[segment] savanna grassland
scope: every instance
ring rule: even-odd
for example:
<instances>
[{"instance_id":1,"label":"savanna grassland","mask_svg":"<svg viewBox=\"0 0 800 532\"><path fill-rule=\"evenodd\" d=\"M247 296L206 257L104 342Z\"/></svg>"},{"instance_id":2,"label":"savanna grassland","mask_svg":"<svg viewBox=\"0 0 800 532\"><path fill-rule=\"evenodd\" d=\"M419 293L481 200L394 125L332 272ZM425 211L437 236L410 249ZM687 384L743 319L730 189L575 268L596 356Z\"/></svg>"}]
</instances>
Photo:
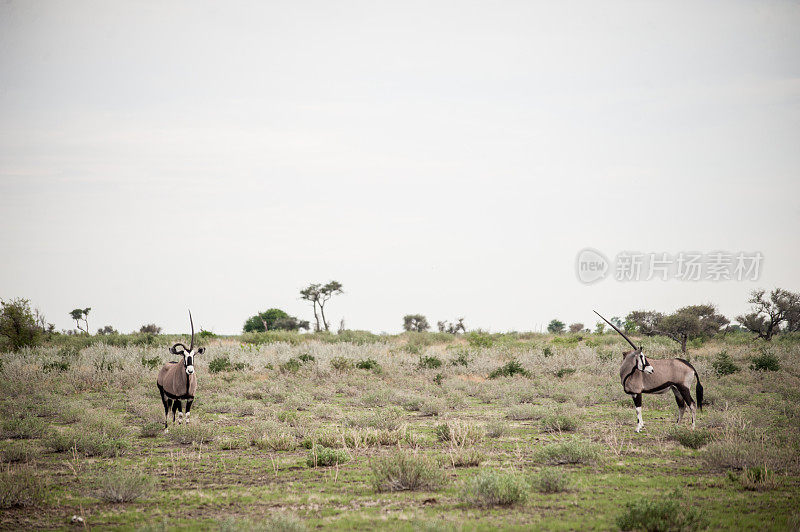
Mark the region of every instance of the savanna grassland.
<instances>
[{"instance_id":1,"label":"savanna grassland","mask_svg":"<svg viewBox=\"0 0 800 532\"><path fill-rule=\"evenodd\" d=\"M623 393L619 377L620 355L627 345L617 335L554 336L529 334L458 336L423 333L383 336L352 332L340 335L255 334L241 337L203 339L206 355L197 357L198 389L189 424L163 430L163 410L155 382L159 366L172 358L165 345L178 337L115 338L111 344L75 339L1 355L0 524L3 528L240 529L496 529L798 529L800 519L800 342L782 337L765 344L741 333L693 345L688 352L705 388L705 405L693 432L687 416L678 428L673 394L644 396L644 431L635 434L636 418L631 399ZM677 343L657 337L641 339L650 358L677 357Z\"/></svg>"}]
</instances>

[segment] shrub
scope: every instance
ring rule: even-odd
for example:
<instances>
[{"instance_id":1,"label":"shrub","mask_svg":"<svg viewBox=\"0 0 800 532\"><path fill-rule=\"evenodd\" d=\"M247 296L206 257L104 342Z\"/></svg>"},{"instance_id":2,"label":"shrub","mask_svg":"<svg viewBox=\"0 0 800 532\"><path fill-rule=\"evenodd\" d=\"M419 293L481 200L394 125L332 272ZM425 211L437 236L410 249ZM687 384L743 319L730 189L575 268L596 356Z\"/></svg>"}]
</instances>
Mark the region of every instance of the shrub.
<instances>
[{"instance_id":1,"label":"shrub","mask_svg":"<svg viewBox=\"0 0 800 532\"><path fill-rule=\"evenodd\" d=\"M420 358L418 364L418 368L423 369L439 369L442 365L442 361L438 357L432 356L424 356Z\"/></svg>"},{"instance_id":2,"label":"shrub","mask_svg":"<svg viewBox=\"0 0 800 532\"><path fill-rule=\"evenodd\" d=\"M555 376L559 378L563 378L565 376L571 375L575 373L576 370L573 368L561 368L555 372Z\"/></svg>"},{"instance_id":3,"label":"shrub","mask_svg":"<svg viewBox=\"0 0 800 532\"><path fill-rule=\"evenodd\" d=\"M283 373L296 373L302 367L302 362L296 358L290 358L285 362L279 365L279 370Z\"/></svg>"},{"instance_id":4,"label":"shrub","mask_svg":"<svg viewBox=\"0 0 800 532\"><path fill-rule=\"evenodd\" d=\"M153 489L155 483L152 477L133 471L122 470L117 472L110 474L101 479L100 486L99 497L103 500L108 502L121 503L132 502Z\"/></svg>"},{"instance_id":5,"label":"shrub","mask_svg":"<svg viewBox=\"0 0 800 532\"><path fill-rule=\"evenodd\" d=\"M45 433L46 425L43 421L38 418L29 416L23 417L13 417L7 420L2 423L2 438L23 439L39 438Z\"/></svg>"},{"instance_id":6,"label":"shrub","mask_svg":"<svg viewBox=\"0 0 800 532\"><path fill-rule=\"evenodd\" d=\"M0 453L0 461L8 463L22 462L26 462L35 454L39 454L36 449L26 442L21 442L18 444L9 446Z\"/></svg>"},{"instance_id":7,"label":"shrub","mask_svg":"<svg viewBox=\"0 0 800 532\"><path fill-rule=\"evenodd\" d=\"M506 417L511 420L519 421L540 419L544 417L544 411L542 407L535 405L526 404L524 405L518 405L513 407L508 410Z\"/></svg>"},{"instance_id":8,"label":"shrub","mask_svg":"<svg viewBox=\"0 0 800 532\"><path fill-rule=\"evenodd\" d=\"M371 358L366 358L368 359L363 359L358 361L355 365L356 368L361 369L373 371L378 374L381 370L381 365L375 360Z\"/></svg>"},{"instance_id":9,"label":"shrub","mask_svg":"<svg viewBox=\"0 0 800 532\"><path fill-rule=\"evenodd\" d=\"M493 506L508 506L523 502L526 500L529 487L526 481L517 473L505 473L489 470L484 470L462 484L459 494L461 501L472 505L484 507Z\"/></svg>"},{"instance_id":10,"label":"shrub","mask_svg":"<svg viewBox=\"0 0 800 532\"><path fill-rule=\"evenodd\" d=\"M479 466L482 462L486 460L486 455L481 451L474 449L468 449L459 448L455 449L451 449L449 455L453 467L468 467Z\"/></svg>"},{"instance_id":11,"label":"shrub","mask_svg":"<svg viewBox=\"0 0 800 532\"><path fill-rule=\"evenodd\" d=\"M468 350L462 348L456 352L456 357L450 361L450 364L454 366L460 365L461 366L467 367L471 361Z\"/></svg>"},{"instance_id":12,"label":"shrub","mask_svg":"<svg viewBox=\"0 0 800 532\"><path fill-rule=\"evenodd\" d=\"M543 351L542 352L544 357L547 358L552 356L553 354L552 348L548 345L543 347Z\"/></svg>"},{"instance_id":13,"label":"shrub","mask_svg":"<svg viewBox=\"0 0 800 532\"><path fill-rule=\"evenodd\" d=\"M309 451L307 459L307 465L310 467L316 467L336 465L346 463L351 459L347 452L341 449L333 449L321 445L313 444L311 449Z\"/></svg>"},{"instance_id":14,"label":"shrub","mask_svg":"<svg viewBox=\"0 0 800 532\"><path fill-rule=\"evenodd\" d=\"M231 364L229 358L226 356L222 357L215 357L209 364L208 369L210 373L218 373L224 371L231 371Z\"/></svg>"},{"instance_id":15,"label":"shrub","mask_svg":"<svg viewBox=\"0 0 800 532\"><path fill-rule=\"evenodd\" d=\"M471 347L485 348L489 348L493 345L493 341L491 337L487 334L476 332L472 332L467 335L467 339Z\"/></svg>"},{"instance_id":16,"label":"shrub","mask_svg":"<svg viewBox=\"0 0 800 532\"><path fill-rule=\"evenodd\" d=\"M688 531L704 529L708 526L707 519L703 517L699 508L693 507L682 507L676 499L678 495L674 493L674 497L660 500L653 500L645 498L638 499L627 504L623 512L617 519L617 526L622 530L642 530L655 532L668 531Z\"/></svg>"},{"instance_id":17,"label":"shrub","mask_svg":"<svg viewBox=\"0 0 800 532\"><path fill-rule=\"evenodd\" d=\"M0 301L0 342L0 348L5 343L12 351L27 347L37 346L41 341L41 330L36 322L37 316L31 311L29 301L21 298L8 301Z\"/></svg>"},{"instance_id":18,"label":"shrub","mask_svg":"<svg viewBox=\"0 0 800 532\"><path fill-rule=\"evenodd\" d=\"M444 381L444 377L442 373L438 373L434 376L433 380L434 384L441 386L442 385Z\"/></svg>"},{"instance_id":19,"label":"shrub","mask_svg":"<svg viewBox=\"0 0 800 532\"><path fill-rule=\"evenodd\" d=\"M56 452L65 452L74 448L79 452L87 456L98 456L111 457L116 456L130 444L119 434L110 434L84 427L78 429L68 428L61 432L53 431L44 440L45 445Z\"/></svg>"},{"instance_id":20,"label":"shrub","mask_svg":"<svg viewBox=\"0 0 800 532\"><path fill-rule=\"evenodd\" d=\"M722 351L716 355L712 365L718 377L733 374L740 371L740 367L736 364L733 361L726 351Z\"/></svg>"},{"instance_id":21,"label":"shrub","mask_svg":"<svg viewBox=\"0 0 800 532\"><path fill-rule=\"evenodd\" d=\"M504 436L508 430L507 423L501 420L494 420L489 422L486 426L486 434L491 438L498 438Z\"/></svg>"},{"instance_id":22,"label":"shrub","mask_svg":"<svg viewBox=\"0 0 800 532\"><path fill-rule=\"evenodd\" d=\"M578 429L578 421L572 417L562 414L550 414L552 415L547 415L541 420L542 430L546 432L572 432Z\"/></svg>"},{"instance_id":23,"label":"shrub","mask_svg":"<svg viewBox=\"0 0 800 532\"><path fill-rule=\"evenodd\" d=\"M751 370L760 371L780 371L780 360L773 354L765 351L760 355L753 358L750 367Z\"/></svg>"},{"instance_id":24,"label":"shrub","mask_svg":"<svg viewBox=\"0 0 800 532\"><path fill-rule=\"evenodd\" d=\"M588 463L594 462L598 456L598 452L597 448L594 444L576 439L548 445L539 449L535 454L535 458L542 462L554 465L565 464Z\"/></svg>"},{"instance_id":25,"label":"shrub","mask_svg":"<svg viewBox=\"0 0 800 532\"><path fill-rule=\"evenodd\" d=\"M147 358L143 353L141 357L141 362L142 366L148 369L153 370L161 364L161 360L158 356L150 358Z\"/></svg>"},{"instance_id":26,"label":"shrub","mask_svg":"<svg viewBox=\"0 0 800 532\"><path fill-rule=\"evenodd\" d=\"M674 427L668 435L668 439L679 442L682 445L693 449L697 449L704 446L712 440L712 434L705 430L695 430L684 427Z\"/></svg>"},{"instance_id":27,"label":"shrub","mask_svg":"<svg viewBox=\"0 0 800 532\"><path fill-rule=\"evenodd\" d=\"M378 492L389 492L409 490L435 490L443 483L444 477L442 470L433 459L420 455L414 455L399 450L390 455L376 458L370 464L373 488Z\"/></svg>"},{"instance_id":28,"label":"shrub","mask_svg":"<svg viewBox=\"0 0 800 532\"><path fill-rule=\"evenodd\" d=\"M532 374L527 370L517 361L509 361L509 362L493 371L489 374L489 378L492 379L500 377L512 377L518 374L528 378Z\"/></svg>"},{"instance_id":29,"label":"shrub","mask_svg":"<svg viewBox=\"0 0 800 532\"><path fill-rule=\"evenodd\" d=\"M461 422L453 421L448 423L438 425L435 429L435 433L439 441L450 442L458 446L464 447L481 441L484 436L482 429L476 425L466 422Z\"/></svg>"},{"instance_id":30,"label":"shrub","mask_svg":"<svg viewBox=\"0 0 800 532\"><path fill-rule=\"evenodd\" d=\"M297 442L295 437L284 432L277 433L269 434L264 433L258 438L251 440L251 443L260 449L264 450L281 451L293 451L297 446Z\"/></svg>"},{"instance_id":31,"label":"shrub","mask_svg":"<svg viewBox=\"0 0 800 532\"><path fill-rule=\"evenodd\" d=\"M20 469L16 470L4 470L0 471L0 508L26 507L31 506L43 499L46 491L45 487L41 480L32 473L25 469Z\"/></svg>"},{"instance_id":32,"label":"shrub","mask_svg":"<svg viewBox=\"0 0 800 532\"><path fill-rule=\"evenodd\" d=\"M765 466L752 467L745 470L740 477L740 483L744 489L754 491L762 491L772 489L776 486L776 482L774 472L769 469Z\"/></svg>"},{"instance_id":33,"label":"shrub","mask_svg":"<svg viewBox=\"0 0 800 532\"><path fill-rule=\"evenodd\" d=\"M538 474L533 476L531 483L533 488L542 493L557 493L567 491L571 485L571 479L563 472L554 468L543 468Z\"/></svg>"},{"instance_id":34,"label":"shrub","mask_svg":"<svg viewBox=\"0 0 800 532\"><path fill-rule=\"evenodd\" d=\"M61 359L63 360L47 362L42 365L42 370L46 373L54 371L63 372L68 371L70 367L70 361Z\"/></svg>"},{"instance_id":35,"label":"shrub","mask_svg":"<svg viewBox=\"0 0 800 532\"><path fill-rule=\"evenodd\" d=\"M141 432L140 433L141 437L154 437L163 432L164 427L162 423L153 421L145 423L141 428Z\"/></svg>"},{"instance_id":36,"label":"shrub","mask_svg":"<svg viewBox=\"0 0 800 532\"><path fill-rule=\"evenodd\" d=\"M341 372L345 372L353 368L353 363L350 359L340 356L331 358L330 363L331 367L336 370Z\"/></svg>"},{"instance_id":37,"label":"shrub","mask_svg":"<svg viewBox=\"0 0 800 532\"><path fill-rule=\"evenodd\" d=\"M196 443L207 443L213 441L216 435L212 426L198 423L193 424L173 425L168 434L169 438L173 441L183 444Z\"/></svg>"},{"instance_id":38,"label":"shrub","mask_svg":"<svg viewBox=\"0 0 800 532\"><path fill-rule=\"evenodd\" d=\"M305 363L314 362L316 358L312 355L307 353L302 353L304 354L300 354L297 358L299 360L305 364Z\"/></svg>"}]
</instances>

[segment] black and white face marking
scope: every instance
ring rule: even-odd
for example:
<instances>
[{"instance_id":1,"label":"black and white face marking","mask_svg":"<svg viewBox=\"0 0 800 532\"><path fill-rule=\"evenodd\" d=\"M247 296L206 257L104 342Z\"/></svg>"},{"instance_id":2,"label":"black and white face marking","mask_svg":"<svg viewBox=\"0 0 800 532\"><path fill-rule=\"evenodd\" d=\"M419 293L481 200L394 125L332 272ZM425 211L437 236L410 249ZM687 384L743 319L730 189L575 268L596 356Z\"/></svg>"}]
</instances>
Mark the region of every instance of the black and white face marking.
<instances>
[{"instance_id":1,"label":"black and white face marking","mask_svg":"<svg viewBox=\"0 0 800 532\"><path fill-rule=\"evenodd\" d=\"M640 350L637 355L637 367L640 371L644 371L645 373L652 374L654 369L649 363L646 358Z\"/></svg>"},{"instance_id":2,"label":"black and white face marking","mask_svg":"<svg viewBox=\"0 0 800 532\"><path fill-rule=\"evenodd\" d=\"M192 375L194 372L194 359L195 355L202 355L206 349L200 348L193 350L188 350L182 343L177 343L169 350L173 354L178 354L182 355L185 368L187 375Z\"/></svg>"}]
</instances>

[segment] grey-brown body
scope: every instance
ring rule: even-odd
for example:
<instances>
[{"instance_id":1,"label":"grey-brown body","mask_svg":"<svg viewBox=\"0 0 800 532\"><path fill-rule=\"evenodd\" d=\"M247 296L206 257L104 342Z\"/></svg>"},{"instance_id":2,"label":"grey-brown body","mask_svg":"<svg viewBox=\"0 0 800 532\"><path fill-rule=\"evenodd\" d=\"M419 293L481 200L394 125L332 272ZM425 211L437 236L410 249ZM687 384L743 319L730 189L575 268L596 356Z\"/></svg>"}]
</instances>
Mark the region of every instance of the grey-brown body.
<instances>
[{"instance_id":1,"label":"grey-brown body","mask_svg":"<svg viewBox=\"0 0 800 532\"><path fill-rule=\"evenodd\" d=\"M196 354L203 355L205 348L194 349L194 329L190 311L189 313L192 332L190 347L186 348L182 343L176 343L169 350L172 355L182 355L182 360L170 362L164 365L159 372L157 378L157 384L164 408L165 416L165 432L167 428L169 411L172 410L174 423L178 412L178 424L184 421L183 404L185 400L185 422L188 423L190 412L197 386L197 380L194 370L194 358Z\"/></svg>"},{"instance_id":2,"label":"grey-brown body","mask_svg":"<svg viewBox=\"0 0 800 532\"><path fill-rule=\"evenodd\" d=\"M159 388L164 390L168 397L175 399L186 399L193 398L197 387L197 379L195 374L187 375L184 364L180 362L174 361L164 365L159 372L157 378L157 384Z\"/></svg>"},{"instance_id":3,"label":"grey-brown body","mask_svg":"<svg viewBox=\"0 0 800 532\"><path fill-rule=\"evenodd\" d=\"M703 391L696 370L689 362L682 359L659 359L643 358L641 354L641 349L637 349L623 354L623 362L620 369L620 376L625 393L632 396L637 413L637 433L644 425L641 414L641 394L646 393L654 393L661 394L671 390L674 394L679 411L676 422L680 423L688 405L692 420L692 427L695 426L697 406L702 407L702 395ZM697 384L697 402L691 397L690 388L695 379ZM643 367L652 368L651 372L643 371ZM644 359L644 363L639 362L639 356Z\"/></svg>"},{"instance_id":4,"label":"grey-brown body","mask_svg":"<svg viewBox=\"0 0 800 532\"><path fill-rule=\"evenodd\" d=\"M670 389L674 394L679 410L677 420L679 424L688 404L692 418L692 427L695 428L696 408L702 408L703 389L696 371L688 361L681 359L671 359L659 360L649 359L643 354L641 346L637 347L626 334L596 311L593 311L607 323L632 346L634 350L623 353L623 360L620 370L620 376L624 391L632 396L637 414L637 425L636 432L640 431L644 425L642 417L642 403L641 399L643 393L664 393ZM696 385L697 403L692 397L690 391L691 382L696 378Z\"/></svg>"}]
</instances>

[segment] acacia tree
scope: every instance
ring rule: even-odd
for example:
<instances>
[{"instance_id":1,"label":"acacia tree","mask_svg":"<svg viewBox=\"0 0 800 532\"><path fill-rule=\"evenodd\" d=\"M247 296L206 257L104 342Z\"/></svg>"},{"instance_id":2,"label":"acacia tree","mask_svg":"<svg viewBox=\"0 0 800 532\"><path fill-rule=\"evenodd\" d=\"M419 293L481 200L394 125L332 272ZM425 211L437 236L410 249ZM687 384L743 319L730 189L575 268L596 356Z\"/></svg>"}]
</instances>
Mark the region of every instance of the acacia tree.
<instances>
[{"instance_id":1,"label":"acacia tree","mask_svg":"<svg viewBox=\"0 0 800 532\"><path fill-rule=\"evenodd\" d=\"M320 331L320 316L322 319L322 324L327 332L329 329L329 325L325 316L324 310L325 304L335 295L343 294L343 285L337 281L331 281L324 285L317 283L313 283L304 289L300 291L301 298L311 302L313 306L316 325L314 331ZM319 316L317 313L317 307L319 307Z\"/></svg>"},{"instance_id":2,"label":"acacia tree","mask_svg":"<svg viewBox=\"0 0 800 532\"><path fill-rule=\"evenodd\" d=\"M464 318L458 318L456 322L451 323L446 321L438 321L437 325L439 332L445 332L456 335L460 332L466 333L466 329L464 323Z\"/></svg>"},{"instance_id":3,"label":"acacia tree","mask_svg":"<svg viewBox=\"0 0 800 532\"><path fill-rule=\"evenodd\" d=\"M581 332L584 328L584 324L582 323L574 323L570 325L569 326L569 332L573 333L577 333Z\"/></svg>"},{"instance_id":4,"label":"acacia tree","mask_svg":"<svg viewBox=\"0 0 800 532\"><path fill-rule=\"evenodd\" d=\"M555 334L559 334L563 333L565 328L565 324L561 321L557 319L554 319L548 324L547 328L548 332Z\"/></svg>"},{"instance_id":5,"label":"acacia tree","mask_svg":"<svg viewBox=\"0 0 800 532\"><path fill-rule=\"evenodd\" d=\"M91 309L92 308L87 308L83 309L75 309L70 312L71 317L76 321L77 328L87 334L90 334L88 328L88 315ZM80 321L84 321L84 327L81 327Z\"/></svg>"},{"instance_id":6,"label":"acacia tree","mask_svg":"<svg viewBox=\"0 0 800 532\"><path fill-rule=\"evenodd\" d=\"M786 331L795 331L800 330L800 294L779 288L774 290L769 294L769 298L765 298L765 290L761 289L753 291L748 302L753 305L751 313L735 318L744 327L766 341L771 341L772 337L781 330L781 323L786 322Z\"/></svg>"},{"instance_id":7,"label":"acacia tree","mask_svg":"<svg viewBox=\"0 0 800 532\"><path fill-rule=\"evenodd\" d=\"M156 335L160 335L162 328L153 323L150 324L146 324L141 326L139 332L142 333L146 333Z\"/></svg>"},{"instance_id":8,"label":"acacia tree","mask_svg":"<svg viewBox=\"0 0 800 532\"><path fill-rule=\"evenodd\" d=\"M36 317L31 310L27 299L18 298L7 301L0 300L0 336L5 337L12 350L16 350L28 346L34 346L39 343L41 336L41 331L36 321Z\"/></svg>"},{"instance_id":9,"label":"acacia tree","mask_svg":"<svg viewBox=\"0 0 800 532\"><path fill-rule=\"evenodd\" d=\"M309 329L309 322L301 320L293 316L280 309L272 308L248 318L243 327L243 332L264 332L270 330L288 330Z\"/></svg>"},{"instance_id":10,"label":"acacia tree","mask_svg":"<svg viewBox=\"0 0 800 532\"><path fill-rule=\"evenodd\" d=\"M626 318L626 323L632 323L639 332L647 336L662 335L674 340L680 344L682 353L686 353L688 339L710 336L719 332L721 328L728 324L729 320L716 312L715 306L711 304L684 306L668 316L655 311L645 311L641 310L630 312Z\"/></svg>"},{"instance_id":11,"label":"acacia tree","mask_svg":"<svg viewBox=\"0 0 800 532\"><path fill-rule=\"evenodd\" d=\"M430 327L427 320L425 316L420 314L410 314L403 317L404 322L403 327L405 331L413 331L422 332L428 330Z\"/></svg>"}]
</instances>

